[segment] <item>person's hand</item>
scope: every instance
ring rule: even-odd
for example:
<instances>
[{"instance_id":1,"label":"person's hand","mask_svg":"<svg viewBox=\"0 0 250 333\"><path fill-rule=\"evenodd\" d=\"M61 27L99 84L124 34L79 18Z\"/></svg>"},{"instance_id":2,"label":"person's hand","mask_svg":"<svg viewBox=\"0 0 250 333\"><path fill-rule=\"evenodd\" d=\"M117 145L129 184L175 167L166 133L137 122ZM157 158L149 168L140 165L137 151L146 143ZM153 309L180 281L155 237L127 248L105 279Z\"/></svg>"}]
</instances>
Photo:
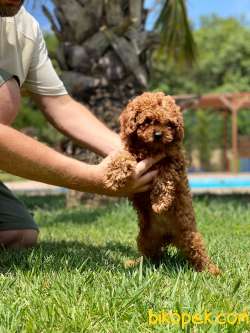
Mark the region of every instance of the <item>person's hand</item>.
<instances>
[{"instance_id":1,"label":"person's hand","mask_svg":"<svg viewBox=\"0 0 250 333\"><path fill-rule=\"evenodd\" d=\"M128 178L123 187L116 190L110 189L105 186L104 178L114 154L111 154L104 159L101 163L95 166L94 175L94 181L96 185L96 193L103 194L111 196L124 197L131 197L133 194L143 192L150 190L152 183L154 179L157 174L157 170L153 170L149 171L153 165L160 161L160 160L166 156L162 154L152 158L148 158L136 163L132 176Z\"/></svg>"}]
</instances>

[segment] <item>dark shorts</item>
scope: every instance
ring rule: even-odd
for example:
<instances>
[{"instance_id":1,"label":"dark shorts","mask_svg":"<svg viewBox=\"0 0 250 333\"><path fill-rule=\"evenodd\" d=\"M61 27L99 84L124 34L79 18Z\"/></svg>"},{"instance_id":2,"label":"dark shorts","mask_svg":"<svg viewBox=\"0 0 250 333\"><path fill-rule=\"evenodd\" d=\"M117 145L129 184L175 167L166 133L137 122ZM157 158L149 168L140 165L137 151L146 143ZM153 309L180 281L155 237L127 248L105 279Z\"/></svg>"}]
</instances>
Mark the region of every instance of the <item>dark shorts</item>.
<instances>
[{"instance_id":1,"label":"dark shorts","mask_svg":"<svg viewBox=\"0 0 250 333\"><path fill-rule=\"evenodd\" d=\"M0 68L0 86L4 84L6 82L12 79L12 78L16 79L16 80L18 84L18 86L19 84L20 86L18 77Z\"/></svg>"},{"instance_id":2,"label":"dark shorts","mask_svg":"<svg viewBox=\"0 0 250 333\"><path fill-rule=\"evenodd\" d=\"M20 200L0 181L0 231L7 230L33 229L38 230L38 226L37 225L28 211Z\"/></svg>"}]
</instances>

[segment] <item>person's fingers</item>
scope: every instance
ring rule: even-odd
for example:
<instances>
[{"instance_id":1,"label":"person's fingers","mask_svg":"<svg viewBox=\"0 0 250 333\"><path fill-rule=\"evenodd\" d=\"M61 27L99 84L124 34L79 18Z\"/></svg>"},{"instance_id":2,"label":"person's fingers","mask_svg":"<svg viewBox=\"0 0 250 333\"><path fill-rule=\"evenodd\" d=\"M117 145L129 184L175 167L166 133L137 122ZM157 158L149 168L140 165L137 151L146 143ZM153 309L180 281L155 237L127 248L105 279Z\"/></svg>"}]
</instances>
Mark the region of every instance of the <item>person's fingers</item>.
<instances>
[{"instance_id":1,"label":"person's fingers","mask_svg":"<svg viewBox=\"0 0 250 333\"><path fill-rule=\"evenodd\" d=\"M154 157L150 157L141 161L137 164L135 172L137 176L140 176L149 170L154 164L158 162L163 158L165 157L165 154L161 154Z\"/></svg>"},{"instance_id":2,"label":"person's fingers","mask_svg":"<svg viewBox=\"0 0 250 333\"><path fill-rule=\"evenodd\" d=\"M139 178L136 184L136 188L142 187L151 183L156 176L158 172L157 170L152 170L154 171L150 171L144 175Z\"/></svg>"},{"instance_id":3,"label":"person's fingers","mask_svg":"<svg viewBox=\"0 0 250 333\"><path fill-rule=\"evenodd\" d=\"M153 170L146 173L146 174L141 176L138 180L134 182L134 185L129 189L130 194L126 194L122 191L120 194L116 192L116 196L133 196L133 194L138 193L145 192L150 190L152 186L152 182L158 172L157 170Z\"/></svg>"},{"instance_id":4,"label":"person's fingers","mask_svg":"<svg viewBox=\"0 0 250 333\"><path fill-rule=\"evenodd\" d=\"M137 189L135 193L140 193L149 191L151 189L151 185L146 185L142 187L141 187L138 189Z\"/></svg>"}]
</instances>

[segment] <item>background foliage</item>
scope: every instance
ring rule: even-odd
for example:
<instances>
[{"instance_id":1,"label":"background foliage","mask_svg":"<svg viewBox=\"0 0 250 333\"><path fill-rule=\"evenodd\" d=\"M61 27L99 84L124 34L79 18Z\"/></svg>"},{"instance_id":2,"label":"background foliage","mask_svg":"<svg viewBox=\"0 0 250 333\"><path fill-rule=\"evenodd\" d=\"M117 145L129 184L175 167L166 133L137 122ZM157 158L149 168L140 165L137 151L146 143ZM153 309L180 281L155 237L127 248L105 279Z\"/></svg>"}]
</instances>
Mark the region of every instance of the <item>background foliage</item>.
<instances>
[{"instance_id":1,"label":"background foliage","mask_svg":"<svg viewBox=\"0 0 250 333\"><path fill-rule=\"evenodd\" d=\"M224 19L216 16L202 17L200 28L194 32L194 37L197 44L198 54L197 64L192 68L180 68L166 58L164 54L155 53L153 76L151 82L151 88L157 90L162 90L172 95L183 94L202 94L214 92L237 92L250 91L250 44L246 42L250 37L250 29L244 20L240 21L233 18ZM212 168L210 161L212 150L216 148L221 149L223 143L222 138L223 114L219 112L199 111L189 111L185 113L186 127L186 146L189 151L195 147L198 151L202 166L206 171ZM238 122L240 135L250 135L250 119L248 110L243 110L239 112ZM229 133L230 133L231 119L227 123ZM228 145L230 145L230 136Z\"/></svg>"},{"instance_id":2,"label":"background foliage","mask_svg":"<svg viewBox=\"0 0 250 333\"><path fill-rule=\"evenodd\" d=\"M200 28L194 31L194 38L197 45L198 53L198 57L194 67L187 68L178 65L166 57L166 52L155 52L153 59L153 67L150 84L150 89L155 90L161 90L169 94L185 94L189 93L200 94L215 92L227 92L250 91L250 43L246 42L250 39L250 28L243 19L240 21L233 18L224 19L216 16L202 17ZM221 113L217 112L201 111L189 111L185 112L186 130L186 146L190 156L193 149L197 149L203 169L210 170L212 167L210 161L212 151L217 148L222 148L222 137L223 117ZM37 128L37 136L44 141L54 145L61 137L57 135L55 130L50 126L41 114L30 101L25 98L23 104L22 110L16 122L16 128L33 127ZM243 109L239 114L238 122L239 124L239 134L244 135L250 135L250 122L249 111ZM45 37L49 52L53 56L56 50L58 43L54 35L48 33ZM228 126L229 134L231 124L229 119Z\"/></svg>"}]
</instances>

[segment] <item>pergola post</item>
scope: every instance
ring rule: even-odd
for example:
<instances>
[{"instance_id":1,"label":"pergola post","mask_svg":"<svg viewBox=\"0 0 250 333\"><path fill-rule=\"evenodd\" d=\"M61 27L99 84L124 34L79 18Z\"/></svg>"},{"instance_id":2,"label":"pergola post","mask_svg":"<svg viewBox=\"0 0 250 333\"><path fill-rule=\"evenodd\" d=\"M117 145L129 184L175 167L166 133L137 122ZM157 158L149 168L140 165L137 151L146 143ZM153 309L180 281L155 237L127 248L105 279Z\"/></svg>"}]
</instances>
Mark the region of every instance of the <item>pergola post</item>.
<instances>
[{"instance_id":1,"label":"pergola post","mask_svg":"<svg viewBox=\"0 0 250 333\"><path fill-rule=\"evenodd\" d=\"M182 109L191 107L198 108L209 108L222 109L230 111L232 116L232 129L231 127L232 137L232 172L237 173L239 172L239 163L238 159L239 155L238 150L238 126L237 121L238 111L241 109L246 108L250 109L250 92L239 92L235 93L209 94L201 96L189 95L185 95L175 96L176 100L178 101ZM225 150L227 133L226 132L226 116L225 114L224 125L224 163L228 165L228 162L226 162L226 158L227 158Z\"/></svg>"},{"instance_id":2,"label":"pergola post","mask_svg":"<svg viewBox=\"0 0 250 333\"><path fill-rule=\"evenodd\" d=\"M227 126L228 120L228 112L230 111L225 109L223 113L224 118L223 135L223 165L224 169L228 172L230 172L230 165L227 153L228 147L228 130Z\"/></svg>"},{"instance_id":3,"label":"pergola post","mask_svg":"<svg viewBox=\"0 0 250 333\"><path fill-rule=\"evenodd\" d=\"M238 130L237 117L237 113L238 109L235 107L234 106L231 110L232 114L232 155L233 153L232 168L234 173L238 173L239 169L238 171Z\"/></svg>"}]
</instances>

